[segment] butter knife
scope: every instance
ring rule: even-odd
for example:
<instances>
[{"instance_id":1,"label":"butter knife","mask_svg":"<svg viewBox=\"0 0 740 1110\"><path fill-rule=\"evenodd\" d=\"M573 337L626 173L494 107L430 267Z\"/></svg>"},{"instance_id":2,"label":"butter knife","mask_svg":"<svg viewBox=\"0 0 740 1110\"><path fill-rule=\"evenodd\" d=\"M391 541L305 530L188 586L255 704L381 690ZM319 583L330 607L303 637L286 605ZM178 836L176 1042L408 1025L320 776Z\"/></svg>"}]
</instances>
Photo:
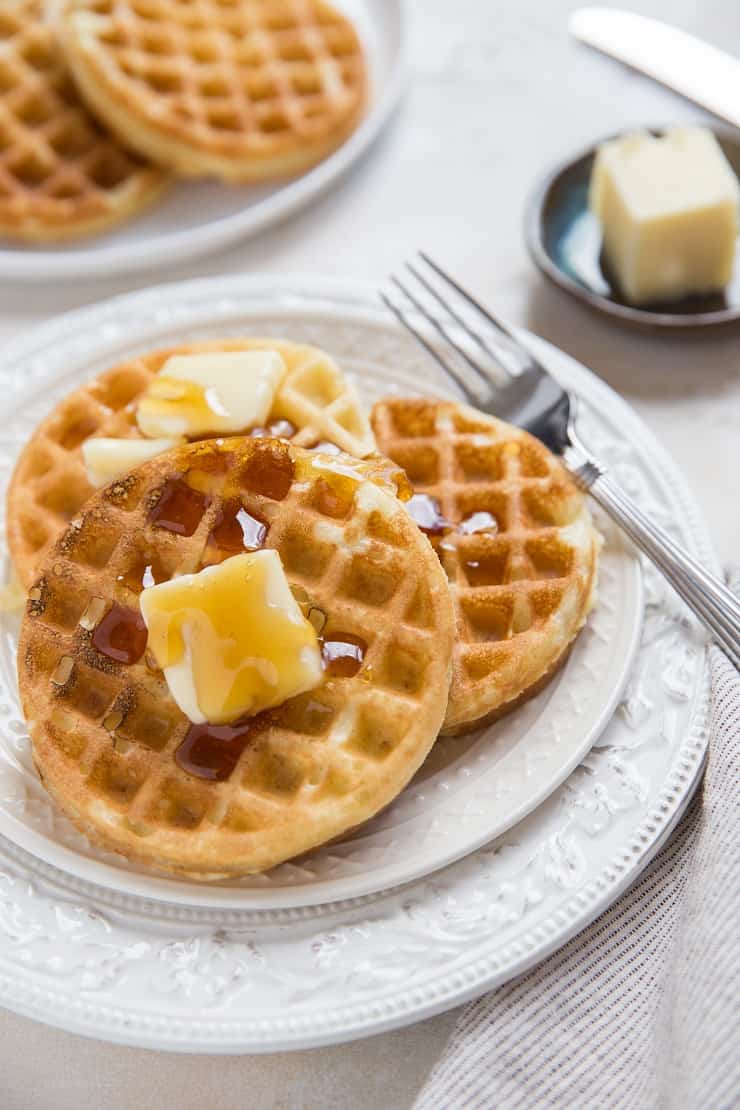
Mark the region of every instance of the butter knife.
<instances>
[{"instance_id":1,"label":"butter knife","mask_svg":"<svg viewBox=\"0 0 740 1110\"><path fill-rule=\"evenodd\" d=\"M649 76L732 124L740 128L740 60L678 28L635 13L607 7L587 7L576 10L569 19L569 30L579 40Z\"/></svg>"}]
</instances>

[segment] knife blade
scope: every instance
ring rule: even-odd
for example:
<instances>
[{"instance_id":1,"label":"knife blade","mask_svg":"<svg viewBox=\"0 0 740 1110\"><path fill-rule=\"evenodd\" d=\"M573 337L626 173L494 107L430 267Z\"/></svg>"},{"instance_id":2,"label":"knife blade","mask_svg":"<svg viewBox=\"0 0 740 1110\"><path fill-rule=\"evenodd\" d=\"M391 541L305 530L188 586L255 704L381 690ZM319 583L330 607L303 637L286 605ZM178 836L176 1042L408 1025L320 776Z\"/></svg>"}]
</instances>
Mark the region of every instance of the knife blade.
<instances>
[{"instance_id":1,"label":"knife blade","mask_svg":"<svg viewBox=\"0 0 740 1110\"><path fill-rule=\"evenodd\" d=\"M680 29L639 14L606 7L587 7L576 10L569 19L569 30L579 40L647 75L734 125L740 127L740 60Z\"/></svg>"}]
</instances>

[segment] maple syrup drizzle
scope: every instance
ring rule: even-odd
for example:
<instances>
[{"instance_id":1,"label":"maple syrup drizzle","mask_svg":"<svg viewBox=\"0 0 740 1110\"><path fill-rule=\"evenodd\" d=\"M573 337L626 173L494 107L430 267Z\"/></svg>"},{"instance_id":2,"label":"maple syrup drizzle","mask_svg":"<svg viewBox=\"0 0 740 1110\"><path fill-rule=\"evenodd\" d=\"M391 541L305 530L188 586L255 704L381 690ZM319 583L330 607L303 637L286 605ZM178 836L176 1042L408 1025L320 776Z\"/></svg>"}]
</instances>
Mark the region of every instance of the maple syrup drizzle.
<instances>
[{"instance_id":1,"label":"maple syrup drizzle","mask_svg":"<svg viewBox=\"0 0 740 1110\"><path fill-rule=\"evenodd\" d=\"M179 479L173 479L166 484L157 503L151 511L149 520L157 526L183 536L193 536L210 502L210 498Z\"/></svg>"},{"instance_id":2,"label":"maple syrup drizzle","mask_svg":"<svg viewBox=\"0 0 740 1110\"><path fill-rule=\"evenodd\" d=\"M490 584L490 579L484 567L483 569L479 560L469 560L464 563L464 570L469 583L473 586Z\"/></svg>"},{"instance_id":3,"label":"maple syrup drizzle","mask_svg":"<svg viewBox=\"0 0 740 1110\"><path fill-rule=\"evenodd\" d=\"M414 494L406 503L406 508L417 524L421 531L430 536L441 535L452 527L451 523L442 515L440 504L436 499L426 494Z\"/></svg>"},{"instance_id":4,"label":"maple syrup drizzle","mask_svg":"<svg viewBox=\"0 0 740 1110\"><path fill-rule=\"evenodd\" d=\"M184 738L175 751L175 761L185 772L199 778L214 782L226 781L232 774L245 747L258 728L255 720L233 725L192 724Z\"/></svg>"},{"instance_id":5,"label":"maple syrup drizzle","mask_svg":"<svg viewBox=\"0 0 740 1110\"><path fill-rule=\"evenodd\" d=\"M276 501L284 500L290 490L295 476L295 467L286 443L274 441L255 444L251 455L246 459L239 475L240 484L253 492Z\"/></svg>"},{"instance_id":6,"label":"maple syrup drizzle","mask_svg":"<svg viewBox=\"0 0 740 1110\"><path fill-rule=\"evenodd\" d=\"M501 584L507 581L507 567L508 557L506 553L501 553L489 557L483 556L465 561L463 567L467 580L472 587Z\"/></svg>"},{"instance_id":7,"label":"maple syrup drizzle","mask_svg":"<svg viewBox=\"0 0 740 1110\"><path fill-rule=\"evenodd\" d=\"M458 531L463 534L474 534L484 532L493 532L498 530L498 522L495 516L486 511L476 511L471 514L460 522L458 526Z\"/></svg>"},{"instance_id":8,"label":"maple syrup drizzle","mask_svg":"<svg viewBox=\"0 0 740 1110\"><path fill-rule=\"evenodd\" d=\"M258 426L251 429L248 434L250 438L262 438L271 437L287 439L291 439L295 436L297 429L289 420L282 419L273 422L266 426Z\"/></svg>"},{"instance_id":9,"label":"maple syrup drizzle","mask_svg":"<svg viewBox=\"0 0 740 1110\"><path fill-rule=\"evenodd\" d=\"M208 544L228 553L238 553L245 550L254 551L263 547L269 528L267 522L247 511L238 499L226 501L219 511L209 537Z\"/></svg>"},{"instance_id":10,"label":"maple syrup drizzle","mask_svg":"<svg viewBox=\"0 0 740 1110\"><path fill-rule=\"evenodd\" d=\"M350 512L357 487L356 483L340 475L329 474L327 478L322 477L315 480L312 496L315 507L323 514L339 519L346 517Z\"/></svg>"},{"instance_id":11,"label":"maple syrup drizzle","mask_svg":"<svg viewBox=\"0 0 740 1110\"><path fill-rule=\"evenodd\" d=\"M362 666L367 648L367 643L362 639L347 633L339 633L328 636L319 637L323 662L327 674L335 677L351 677L358 673Z\"/></svg>"},{"instance_id":12,"label":"maple syrup drizzle","mask_svg":"<svg viewBox=\"0 0 740 1110\"><path fill-rule=\"evenodd\" d=\"M122 582L131 590L138 593L142 590L165 580L168 576L167 572L154 554L144 552L139 554L126 570L124 574L118 576L117 580Z\"/></svg>"},{"instance_id":13,"label":"maple syrup drizzle","mask_svg":"<svg viewBox=\"0 0 740 1110\"><path fill-rule=\"evenodd\" d=\"M146 647L148 634L146 624L139 612L115 603L98 624L92 636L92 643L97 650L114 661L130 665L137 662L143 655Z\"/></svg>"}]
</instances>

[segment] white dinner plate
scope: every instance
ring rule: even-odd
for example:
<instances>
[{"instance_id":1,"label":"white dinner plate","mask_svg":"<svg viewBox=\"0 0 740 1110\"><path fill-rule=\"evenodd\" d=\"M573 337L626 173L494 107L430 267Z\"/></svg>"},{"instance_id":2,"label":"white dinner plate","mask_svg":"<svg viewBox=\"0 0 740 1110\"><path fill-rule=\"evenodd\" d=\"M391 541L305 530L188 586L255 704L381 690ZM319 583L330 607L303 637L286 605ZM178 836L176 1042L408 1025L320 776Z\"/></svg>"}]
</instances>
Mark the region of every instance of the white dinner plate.
<instances>
[{"instance_id":1,"label":"white dinner plate","mask_svg":"<svg viewBox=\"0 0 740 1110\"><path fill-rule=\"evenodd\" d=\"M522 971L581 929L630 882L659 846L687 803L705 754L707 687L703 640L667 587L648 570L641 642L633 658L643 608L637 562L606 527L607 539L598 605L563 671L540 697L472 740L445 741L394 806L353 836L257 879L212 888L160 878L94 852L55 810L30 770L27 740L14 689L14 630L6 620L0 645L0 1002L31 1016L83 1033L155 1048L210 1052L283 1050L360 1036L429 1016ZM160 287L81 310L50 322L4 350L0 364L7 393L0 450L0 475L5 479L32 423L69 387L129 352L186 338L253 332L282 334L326 346L350 370L369 399L389 389L448 393L427 355L379 309L369 289L345 283L236 277ZM624 402L592 374L542 341L536 341L544 361L583 401L583 435L645 509L708 564L713 561L696 511L668 457Z\"/></svg>"},{"instance_id":2,"label":"white dinner plate","mask_svg":"<svg viewBox=\"0 0 740 1110\"><path fill-rule=\"evenodd\" d=\"M465 855L504 832L548 796L585 755L613 713L626 680L639 635L642 613L640 565L609 521L600 521L607 540L601 558L598 602L565 667L545 690L509 717L469 737L440 739L417 777L388 809L350 836L264 874L204 885L162 875L91 845L57 811L35 775L15 689L17 620L4 619L0 641L0 832L70 876L133 895L188 905L264 908L295 907L361 896L417 879ZM205 335L274 334L317 343L331 352L356 381L368 404L389 392L453 394L438 372L430 378L429 357L414 358L382 310L366 303L356 307L312 296L283 282L279 296L271 295L272 286L237 279L164 287L84 310L40 329L1 360L8 375L27 384L15 401L4 408L4 436L16 446L0 459L0 485L7 485L17 450L55 400L102 369L135 353ZM39 377L28 369L30 363L44 369ZM397 344L407 352L401 357L388 346Z\"/></svg>"},{"instance_id":3,"label":"white dinner plate","mask_svg":"<svg viewBox=\"0 0 740 1110\"><path fill-rule=\"evenodd\" d=\"M323 193L360 158L381 131L398 102L407 77L404 0L334 0L355 22L368 58L371 86L369 108L360 126L338 150L298 179L269 185L228 186L212 181L179 181L141 215L101 235L53 247L16 246L0 237L0 280L50 282L63 278L79 279L141 271L199 257L252 236L294 212Z\"/></svg>"}]
</instances>

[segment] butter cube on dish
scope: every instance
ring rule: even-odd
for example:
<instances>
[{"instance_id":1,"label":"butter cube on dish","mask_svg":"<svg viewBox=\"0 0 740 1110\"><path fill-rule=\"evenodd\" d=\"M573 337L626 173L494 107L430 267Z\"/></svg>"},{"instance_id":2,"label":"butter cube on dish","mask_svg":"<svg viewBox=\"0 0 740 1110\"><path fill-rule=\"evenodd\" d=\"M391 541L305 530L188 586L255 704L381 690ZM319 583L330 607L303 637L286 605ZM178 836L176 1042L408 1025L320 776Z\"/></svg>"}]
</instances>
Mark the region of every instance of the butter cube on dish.
<instances>
[{"instance_id":1,"label":"butter cube on dish","mask_svg":"<svg viewBox=\"0 0 740 1110\"><path fill-rule=\"evenodd\" d=\"M738 205L740 198L738 180L712 133L699 127L673 128L660 137L640 132L610 141L599 147L591 177L589 203L602 228L604 253L625 298L632 304L675 301L692 294L704 294L722 290L731 281L738 228Z\"/></svg>"}]
</instances>

